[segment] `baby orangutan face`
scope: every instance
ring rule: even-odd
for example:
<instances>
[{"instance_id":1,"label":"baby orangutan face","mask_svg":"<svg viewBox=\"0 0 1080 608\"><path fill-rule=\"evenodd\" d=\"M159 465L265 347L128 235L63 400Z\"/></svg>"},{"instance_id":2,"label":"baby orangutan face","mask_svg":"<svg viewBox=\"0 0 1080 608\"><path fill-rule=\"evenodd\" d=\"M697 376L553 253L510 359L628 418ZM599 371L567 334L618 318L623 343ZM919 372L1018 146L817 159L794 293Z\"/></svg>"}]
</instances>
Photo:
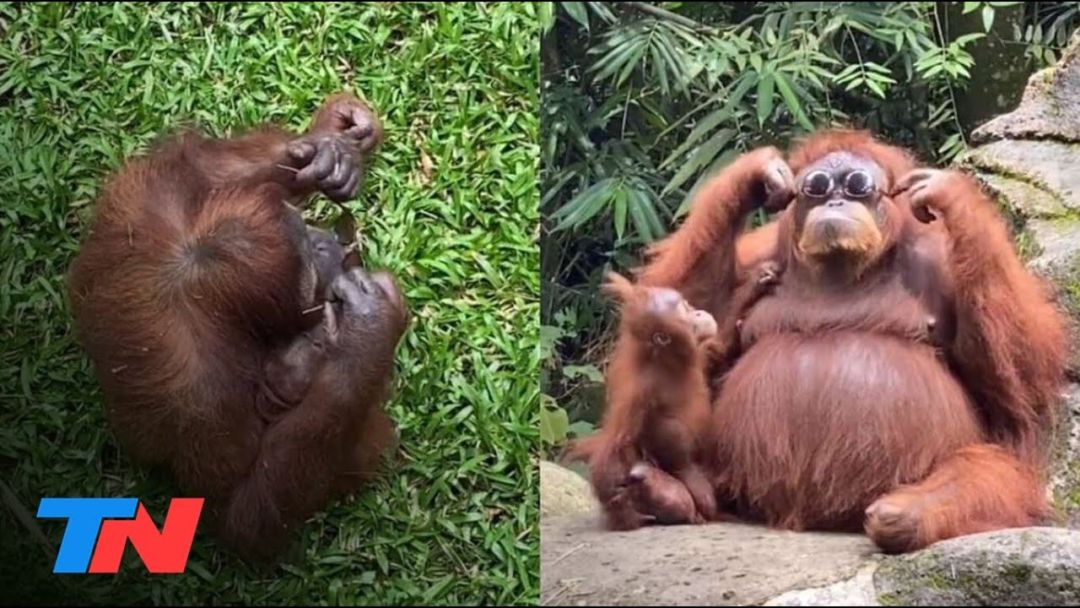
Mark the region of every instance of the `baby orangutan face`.
<instances>
[{"instance_id":1,"label":"baby orangutan face","mask_svg":"<svg viewBox=\"0 0 1080 608\"><path fill-rule=\"evenodd\" d=\"M648 301L647 305L650 312L667 320L672 323L682 325L689 329L696 341L700 342L715 337L718 329L716 321L711 314L703 310L693 308L678 291L667 288L649 288Z\"/></svg>"}]
</instances>

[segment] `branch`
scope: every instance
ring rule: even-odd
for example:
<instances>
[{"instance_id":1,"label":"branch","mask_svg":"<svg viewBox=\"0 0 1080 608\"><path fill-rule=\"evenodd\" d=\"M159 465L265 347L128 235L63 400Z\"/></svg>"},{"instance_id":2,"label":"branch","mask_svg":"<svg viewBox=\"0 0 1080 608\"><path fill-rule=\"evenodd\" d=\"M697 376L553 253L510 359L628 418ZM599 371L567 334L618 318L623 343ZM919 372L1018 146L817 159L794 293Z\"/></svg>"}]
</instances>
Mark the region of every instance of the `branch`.
<instances>
[{"instance_id":1,"label":"branch","mask_svg":"<svg viewBox=\"0 0 1080 608\"><path fill-rule=\"evenodd\" d=\"M681 15L672 12L657 6L644 2L626 2L625 5L644 13L677 23L693 30L716 35L714 34L720 33L717 29Z\"/></svg>"}]
</instances>

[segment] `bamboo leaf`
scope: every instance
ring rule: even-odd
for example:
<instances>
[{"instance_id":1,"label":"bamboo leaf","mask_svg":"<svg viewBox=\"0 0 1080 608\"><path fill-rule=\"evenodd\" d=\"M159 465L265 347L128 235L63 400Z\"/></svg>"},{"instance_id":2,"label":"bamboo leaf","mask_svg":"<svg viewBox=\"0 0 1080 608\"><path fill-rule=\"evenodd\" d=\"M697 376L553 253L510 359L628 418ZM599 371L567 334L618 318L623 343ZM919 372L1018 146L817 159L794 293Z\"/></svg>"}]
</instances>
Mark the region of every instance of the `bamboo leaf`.
<instances>
[{"instance_id":1,"label":"bamboo leaf","mask_svg":"<svg viewBox=\"0 0 1080 608\"><path fill-rule=\"evenodd\" d=\"M638 65L645 51L645 45L641 44L633 54L626 62L624 67L617 80L619 86L621 86Z\"/></svg>"},{"instance_id":2,"label":"bamboo leaf","mask_svg":"<svg viewBox=\"0 0 1080 608\"><path fill-rule=\"evenodd\" d=\"M595 64L592 69L598 70L595 77L598 80L605 80L627 65L627 64L634 65L639 60L641 55L639 51L643 49L645 45L645 41L639 38L631 41L618 47ZM598 68L603 65L603 69Z\"/></svg>"},{"instance_id":3,"label":"bamboo leaf","mask_svg":"<svg viewBox=\"0 0 1080 608\"><path fill-rule=\"evenodd\" d=\"M625 189L620 188L614 198L614 225L617 239L622 242L625 232L627 215L628 199L628 195Z\"/></svg>"},{"instance_id":4,"label":"bamboo leaf","mask_svg":"<svg viewBox=\"0 0 1080 608\"><path fill-rule=\"evenodd\" d=\"M651 225L645 214L643 206L648 205L649 200L641 200L645 197L639 191L633 189L630 193L630 203L629 207L630 215L637 233L648 243L656 239L651 230Z\"/></svg>"},{"instance_id":5,"label":"bamboo leaf","mask_svg":"<svg viewBox=\"0 0 1080 608\"><path fill-rule=\"evenodd\" d=\"M551 219L561 219L553 231L559 231L580 225L593 218L603 207L605 202L610 199L612 188L614 181L611 177L594 184L573 198L551 215Z\"/></svg>"},{"instance_id":6,"label":"bamboo leaf","mask_svg":"<svg viewBox=\"0 0 1080 608\"><path fill-rule=\"evenodd\" d=\"M774 106L774 89L775 81L773 73L767 73L762 75L758 83L756 106L758 120L760 125L764 125L765 121L770 117Z\"/></svg>"},{"instance_id":7,"label":"bamboo leaf","mask_svg":"<svg viewBox=\"0 0 1080 608\"><path fill-rule=\"evenodd\" d=\"M665 186L661 192L661 196L678 188L697 171L713 160L720 150L732 140L736 133L734 129L723 129L717 133L698 149L694 153Z\"/></svg>"},{"instance_id":8,"label":"bamboo leaf","mask_svg":"<svg viewBox=\"0 0 1080 608\"><path fill-rule=\"evenodd\" d=\"M866 86L870 89L881 98L885 98L885 92L879 83L871 79L867 79L865 82Z\"/></svg>"},{"instance_id":9,"label":"bamboo leaf","mask_svg":"<svg viewBox=\"0 0 1080 608\"><path fill-rule=\"evenodd\" d=\"M680 217L686 213L690 208L701 184L715 175L734 160L738 155L739 151L733 148L726 151L715 161L711 164L709 168L701 173L695 183L689 190L686 196L675 213L675 217Z\"/></svg>"},{"instance_id":10,"label":"bamboo leaf","mask_svg":"<svg viewBox=\"0 0 1080 608\"><path fill-rule=\"evenodd\" d=\"M658 48L655 44L649 44L649 51L650 59L653 63L652 70L654 74L658 76L661 90L665 95L669 94L670 90L667 71L660 57L660 52Z\"/></svg>"},{"instance_id":11,"label":"bamboo leaf","mask_svg":"<svg viewBox=\"0 0 1080 608\"><path fill-rule=\"evenodd\" d=\"M653 196L649 196L652 192L646 192L639 190L635 190L638 194L642 204L641 206L646 220L650 225L650 233L654 240L662 237L666 235L666 230L663 223L660 219L656 209L656 200Z\"/></svg>"},{"instance_id":12,"label":"bamboo leaf","mask_svg":"<svg viewBox=\"0 0 1080 608\"><path fill-rule=\"evenodd\" d=\"M572 19L582 25L587 30L589 30L589 23L588 14L584 2L560 2L561 6Z\"/></svg>"},{"instance_id":13,"label":"bamboo leaf","mask_svg":"<svg viewBox=\"0 0 1080 608\"><path fill-rule=\"evenodd\" d=\"M808 131L813 131L813 125L803 110L800 101L788 82L786 77L781 73L775 72L776 86L785 103L792 114L802 127Z\"/></svg>"},{"instance_id":14,"label":"bamboo leaf","mask_svg":"<svg viewBox=\"0 0 1080 608\"><path fill-rule=\"evenodd\" d=\"M704 136L715 128L722 122L728 119L733 115L729 107L723 107L711 113L699 122L691 131L684 140L661 164L659 168L664 169L677 159L681 158L684 153L691 148Z\"/></svg>"}]
</instances>

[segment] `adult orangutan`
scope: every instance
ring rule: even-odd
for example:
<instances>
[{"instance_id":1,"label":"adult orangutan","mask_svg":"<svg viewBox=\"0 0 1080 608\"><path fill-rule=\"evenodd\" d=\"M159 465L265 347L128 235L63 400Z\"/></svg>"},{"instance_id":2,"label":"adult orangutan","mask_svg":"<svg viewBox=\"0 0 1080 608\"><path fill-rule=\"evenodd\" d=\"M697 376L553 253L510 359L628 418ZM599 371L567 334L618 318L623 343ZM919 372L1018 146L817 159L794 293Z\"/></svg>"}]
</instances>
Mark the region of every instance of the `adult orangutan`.
<instances>
[{"instance_id":1,"label":"adult orangutan","mask_svg":"<svg viewBox=\"0 0 1080 608\"><path fill-rule=\"evenodd\" d=\"M387 396L396 345L406 325L406 305L390 274L365 272L329 233L306 227L294 204L317 190L338 201L353 196L361 181L361 160L379 143L382 128L372 111L353 96L337 95L323 104L306 133L297 136L268 126L238 138L219 140L188 132L162 142L148 154L128 161L102 190L92 227L71 270L70 293L79 337L90 356L103 389L108 418L118 442L140 462L168 467L185 493L205 497L217 531L227 544L248 557L271 557L282 547L289 529L375 473L381 457L396 444L396 427L380 406Z\"/></svg>"},{"instance_id":2,"label":"adult orangutan","mask_svg":"<svg viewBox=\"0 0 1080 608\"><path fill-rule=\"evenodd\" d=\"M1005 221L973 181L959 172L918 169L908 154L856 131L825 131L810 137L785 160L775 148L758 149L743 156L702 187L683 226L651 250L652 256L638 276L643 285L678 289L693 306L725 319L735 290L751 265L771 259L782 267L779 283L749 310L740 326L741 350L716 389L707 440L712 446L708 461L721 513L788 529L864 530L885 552L908 552L945 538L994 529L1030 525L1050 514L1043 485L1048 433L1063 385L1067 351L1065 323L1047 288L1024 268L1013 249ZM787 206L776 222L754 233L739 235L748 214L760 207L776 211ZM653 506L640 499L635 507L646 514Z\"/></svg>"}]
</instances>

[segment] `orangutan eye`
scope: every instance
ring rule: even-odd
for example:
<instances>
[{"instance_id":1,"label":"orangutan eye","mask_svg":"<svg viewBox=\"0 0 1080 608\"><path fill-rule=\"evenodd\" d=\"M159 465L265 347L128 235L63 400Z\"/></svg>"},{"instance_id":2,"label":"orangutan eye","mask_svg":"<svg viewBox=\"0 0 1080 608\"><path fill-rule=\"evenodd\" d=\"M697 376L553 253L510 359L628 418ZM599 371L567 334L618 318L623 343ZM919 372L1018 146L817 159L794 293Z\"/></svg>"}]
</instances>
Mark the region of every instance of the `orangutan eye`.
<instances>
[{"instance_id":1,"label":"orangutan eye","mask_svg":"<svg viewBox=\"0 0 1080 608\"><path fill-rule=\"evenodd\" d=\"M859 198L867 196L876 188L873 179L868 172L861 170L854 170L847 175L844 181L844 186L845 194L854 198Z\"/></svg>"},{"instance_id":2,"label":"orangutan eye","mask_svg":"<svg viewBox=\"0 0 1080 608\"><path fill-rule=\"evenodd\" d=\"M831 175L823 171L818 170L807 174L804 179L802 191L807 196L815 198L821 198L827 196L833 187L833 181Z\"/></svg>"}]
</instances>

